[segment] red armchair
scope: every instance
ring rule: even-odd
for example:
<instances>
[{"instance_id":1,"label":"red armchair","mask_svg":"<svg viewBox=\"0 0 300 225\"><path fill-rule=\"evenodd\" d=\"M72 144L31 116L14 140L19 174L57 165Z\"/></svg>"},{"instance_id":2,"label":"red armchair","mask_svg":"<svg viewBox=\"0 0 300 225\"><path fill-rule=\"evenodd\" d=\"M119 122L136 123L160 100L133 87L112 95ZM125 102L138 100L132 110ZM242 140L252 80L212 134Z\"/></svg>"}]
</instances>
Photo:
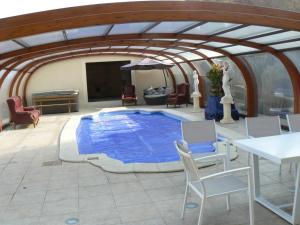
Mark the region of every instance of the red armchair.
<instances>
[{"instance_id":1,"label":"red armchair","mask_svg":"<svg viewBox=\"0 0 300 225\"><path fill-rule=\"evenodd\" d=\"M122 106L123 106L127 103L135 103L133 104L137 105L137 98L135 92L135 86L133 85L128 85L123 88L122 101Z\"/></svg>"},{"instance_id":2,"label":"red armchair","mask_svg":"<svg viewBox=\"0 0 300 225\"><path fill-rule=\"evenodd\" d=\"M167 98L167 108L169 105L173 105L176 107L177 105L186 104L186 108L188 106L189 102L190 95L189 90L189 84L185 83L183 83L176 86L176 93L169 94Z\"/></svg>"},{"instance_id":3,"label":"red armchair","mask_svg":"<svg viewBox=\"0 0 300 225\"><path fill-rule=\"evenodd\" d=\"M13 123L15 129L17 124L33 124L35 128L39 120L40 112L40 111L35 109L35 107L23 107L22 100L20 96L13 96L9 98L8 97L7 102L10 113L10 122Z\"/></svg>"}]
</instances>

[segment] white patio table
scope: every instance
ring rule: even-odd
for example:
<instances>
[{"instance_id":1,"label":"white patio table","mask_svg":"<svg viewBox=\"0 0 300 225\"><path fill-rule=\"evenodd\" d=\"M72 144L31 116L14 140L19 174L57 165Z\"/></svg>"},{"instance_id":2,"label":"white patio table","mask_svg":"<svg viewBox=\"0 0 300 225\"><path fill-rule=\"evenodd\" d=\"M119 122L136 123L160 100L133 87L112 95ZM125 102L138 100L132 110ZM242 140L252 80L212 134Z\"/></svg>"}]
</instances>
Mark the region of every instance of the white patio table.
<instances>
[{"instance_id":1,"label":"white patio table","mask_svg":"<svg viewBox=\"0 0 300 225\"><path fill-rule=\"evenodd\" d=\"M283 210L284 206L277 206L273 204L266 199L262 196L260 190L259 167L259 158L262 157L275 163L278 164L295 162L296 163L300 163L300 132L292 133L280 135L265 137L249 139L237 140L233 142L234 145L242 150L249 152L252 156L252 166L254 178L254 182L255 200L267 208L271 210L293 225L300 224L300 166L297 167L297 172L295 186L295 193L294 197L293 210L291 215Z\"/></svg>"}]
</instances>

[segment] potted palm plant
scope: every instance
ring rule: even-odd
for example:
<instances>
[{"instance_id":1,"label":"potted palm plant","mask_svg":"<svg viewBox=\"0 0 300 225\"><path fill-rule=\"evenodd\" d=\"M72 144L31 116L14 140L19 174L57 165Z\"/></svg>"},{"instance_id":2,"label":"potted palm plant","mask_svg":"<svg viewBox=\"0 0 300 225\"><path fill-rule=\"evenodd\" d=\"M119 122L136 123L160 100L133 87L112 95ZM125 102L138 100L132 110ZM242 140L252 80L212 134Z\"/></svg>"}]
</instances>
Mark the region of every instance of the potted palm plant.
<instances>
[{"instance_id":1,"label":"potted palm plant","mask_svg":"<svg viewBox=\"0 0 300 225\"><path fill-rule=\"evenodd\" d=\"M210 83L210 94L207 100L207 105L205 109L205 118L208 119L214 119L218 121L223 118L223 109L221 104L220 103L221 97L224 95L222 87L222 80L223 72L220 64L213 64L212 68L210 70L207 74L207 78L209 79Z\"/></svg>"},{"instance_id":2,"label":"potted palm plant","mask_svg":"<svg viewBox=\"0 0 300 225\"><path fill-rule=\"evenodd\" d=\"M210 83L210 95L213 96L218 96L222 97L223 96L222 81L223 72L221 66L218 64L213 64L213 65L210 71L208 72L207 77L209 79Z\"/></svg>"}]
</instances>

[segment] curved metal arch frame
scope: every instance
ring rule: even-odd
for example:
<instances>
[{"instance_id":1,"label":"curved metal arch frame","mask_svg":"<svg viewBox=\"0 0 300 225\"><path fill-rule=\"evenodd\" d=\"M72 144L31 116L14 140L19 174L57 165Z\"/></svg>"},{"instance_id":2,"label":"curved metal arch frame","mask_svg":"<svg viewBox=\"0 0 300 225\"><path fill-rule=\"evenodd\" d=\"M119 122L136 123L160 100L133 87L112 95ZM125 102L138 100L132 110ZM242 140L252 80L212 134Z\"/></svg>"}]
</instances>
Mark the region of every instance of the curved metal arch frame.
<instances>
[{"instance_id":1,"label":"curved metal arch frame","mask_svg":"<svg viewBox=\"0 0 300 225\"><path fill-rule=\"evenodd\" d=\"M160 55L162 55L168 59L172 61L177 65L178 63L170 57L166 55L176 56L177 58L177 55L172 53L165 53L157 51L146 50L142 49L144 50L141 52L146 52L156 54L159 56ZM23 58L23 59L18 61L6 70L12 70L17 66L22 63L29 60L28 58ZM0 79L0 89L3 82L7 75L5 74L6 76L2 76ZM187 75L184 70L181 70L186 81L188 82L187 77ZM89 50L88 49L87 54L94 51L95 50ZM188 61L185 58L181 57L178 58L180 58L184 61ZM70 54L74 54L74 52L70 52ZM114 51L110 49L109 49L108 51ZM126 51L130 51L128 48ZM31 60L34 57L30 57ZM58 53L56 52L51 52L54 53ZM138 50L134 50L135 52ZM71 49L70 49L68 50L73 50ZM36 56L41 56L39 55L38 55ZM47 59L46 56L45 58ZM67 54L66 52L65 54Z\"/></svg>"},{"instance_id":2,"label":"curved metal arch frame","mask_svg":"<svg viewBox=\"0 0 300 225\"><path fill-rule=\"evenodd\" d=\"M247 71L247 69L243 68L242 64L238 65L238 66L243 75L247 85L247 90L252 89L251 86L252 86L249 82L248 83L249 79L245 78L245 73L247 77L250 74L244 71ZM214 50L217 52L219 52L224 55L230 58L231 56L230 54L224 51L220 50L216 50L212 47L206 46L201 45L201 47L206 48L204 49ZM255 106L253 107L249 105L248 109L248 115L251 116L255 115L257 113L250 109L255 107ZM165 41L159 44L165 44L162 46L169 46L168 44L174 45L173 44L175 43L171 42L169 43ZM248 98L246 99L252 99L252 97L251 97L252 93L249 93L248 92ZM178 57L178 55L166 52L165 54L172 55ZM203 98L201 104L203 107L204 103L204 99ZM189 46L193 46L193 44L186 44ZM142 45L145 45L144 41L143 43L139 43ZM204 81L202 81L202 85L204 86ZM124 41L122 41L123 44L127 43ZM134 45L138 45L136 41ZM109 44L106 41L105 45ZM181 47L183 44L184 43L180 43ZM157 45L157 46L161 46L162 47L161 45ZM186 61L187 63L187 60L183 60ZM188 79L186 78L185 78L186 80ZM235 58L237 57L232 57ZM203 86L202 88L204 89ZM86 45L85 47L87 47ZM136 51L135 49L134 51ZM190 63L189 65L191 65ZM149 42L148 43L149 45ZM183 69L182 70L183 72Z\"/></svg>"},{"instance_id":3,"label":"curved metal arch frame","mask_svg":"<svg viewBox=\"0 0 300 225\"><path fill-rule=\"evenodd\" d=\"M248 70L243 64L239 62L238 58L234 57L232 57L229 55L227 55L233 62L237 64L237 66L240 70L243 76L245 73L247 76L248 77L244 77L246 83L247 89L247 98L248 102L247 102L248 108L247 106L248 111L248 113L247 111L248 116L253 116L256 114L255 110L252 110L255 106L251 100L253 101L252 95L254 90L249 87L253 85L249 82L253 82L254 81L248 78L250 78L250 74ZM119 52L123 52L122 51L126 52L129 50L119 49L118 50ZM190 65L194 65L193 64L189 62L188 64ZM106 52L109 51L112 51L110 50L106 50ZM251 102L252 105L248 105ZM102 50L102 52L105 52L105 51ZM133 51L138 51L136 50L135 50ZM140 51L142 52L141 49ZM116 50L115 48L114 50ZM253 91L250 91L251 90Z\"/></svg>"},{"instance_id":4,"label":"curved metal arch frame","mask_svg":"<svg viewBox=\"0 0 300 225\"><path fill-rule=\"evenodd\" d=\"M212 21L226 21L234 23L251 24L266 26L271 26L288 29L300 30L299 25L300 15L298 13L262 7L237 4L223 3L195 2L160 1L147 2L132 2L124 3L102 4L95 5L74 7L30 14L2 19L0 21L0 41L38 34L38 33L69 29L87 26L92 26L110 24L136 22L149 21L160 21L164 20L169 21L181 20Z\"/></svg>"},{"instance_id":5,"label":"curved metal arch frame","mask_svg":"<svg viewBox=\"0 0 300 225\"><path fill-rule=\"evenodd\" d=\"M158 6L157 2L153 3L143 4L133 3L134 5L129 3L100 5L96 7L86 6L86 14L90 13L94 9L99 8L106 9L103 11L99 11L107 14L115 9L117 14L120 9L124 11L124 4L127 10L120 13L119 11L117 19L113 14L111 20L120 21L124 22L124 18L120 16L123 12L125 16L128 12L128 7L136 10L137 4L138 4L138 8L144 15L138 18L138 13L131 17L127 18L128 22L136 22L142 17L144 21L146 17L151 17L150 21L157 21L161 17L164 19L172 14L170 20L174 21L182 18L182 20L197 18L202 20L215 21L243 22L244 24L248 24L250 14L253 18L250 20L251 24L272 26L297 30L299 22L299 14L280 10L276 10L258 7L254 7L241 5L222 3L200 3L196 2L190 3L182 3L174 2L171 8L169 2L159 2L160 17L155 14L156 6ZM12 18L0 21L0 29L5 29L6 25L15 26L23 23L22 32L37 32L35 31L26 31L26 27L25 23L33 23L35 16L41 17L41 13L37 13L33 15L26 15L26 20L21 21L20 17ZM298 70L292 62L282 53L276 53L280 58L289 73L299 74ZM294 90L295 103L300 101L296 101L299 92L299 78L291 77ZM59 18L56 13L62 15L66 15L66 9L62 10L54 10L50 16L56 16L49 20L49 15L43 18L50 23L53 18ZM77 13L82 10L82 7L68 8L69 16L73 16ZM84 22L91 23L102 18L97 14L97 18L90 14L89 20ZM50 24L49 25L48 29L58 29ZM17 35L10 32L3 32L7 35ZM204 10L207 12L202 14L198 12ZM66 21L71 18L66 18L64 25L68 24ZM162 13L161 10L168 11L168 13ZM34 24L38 28L42 24ZM295 104L295 111L300 110L297 108ZM188 10L190 17L186 15ZM143 10L147 10L147 14ZM183 7L186 10L182 10ZM105 20L104 23L108 23ZM296 84L298 87L294 87Z\"/></svg>"}]
</instances>

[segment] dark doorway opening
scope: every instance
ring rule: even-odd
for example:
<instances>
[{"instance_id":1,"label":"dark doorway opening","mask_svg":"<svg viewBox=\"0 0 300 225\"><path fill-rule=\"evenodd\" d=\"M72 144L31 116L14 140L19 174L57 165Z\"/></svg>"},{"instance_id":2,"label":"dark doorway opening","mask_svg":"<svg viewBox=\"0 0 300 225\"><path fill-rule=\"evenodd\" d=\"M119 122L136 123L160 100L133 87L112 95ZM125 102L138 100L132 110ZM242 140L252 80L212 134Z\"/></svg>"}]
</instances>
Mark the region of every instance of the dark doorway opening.
<instances>
[{"instance_id":1,"label":"dark doorway opening","mask_svg":"<svg viewBox=\"0 0 300 225\"><path fill-rule=\"evenodd\" d=\"M122 87L126 85L131 84L131 71L120 71L120 67L131 62L129 61L115 61L111 62L104 62L86 63L87 88L88 92L88 102L100 101L115 100L121 98L122 91Z\"/></svg>"}]
</instances>

